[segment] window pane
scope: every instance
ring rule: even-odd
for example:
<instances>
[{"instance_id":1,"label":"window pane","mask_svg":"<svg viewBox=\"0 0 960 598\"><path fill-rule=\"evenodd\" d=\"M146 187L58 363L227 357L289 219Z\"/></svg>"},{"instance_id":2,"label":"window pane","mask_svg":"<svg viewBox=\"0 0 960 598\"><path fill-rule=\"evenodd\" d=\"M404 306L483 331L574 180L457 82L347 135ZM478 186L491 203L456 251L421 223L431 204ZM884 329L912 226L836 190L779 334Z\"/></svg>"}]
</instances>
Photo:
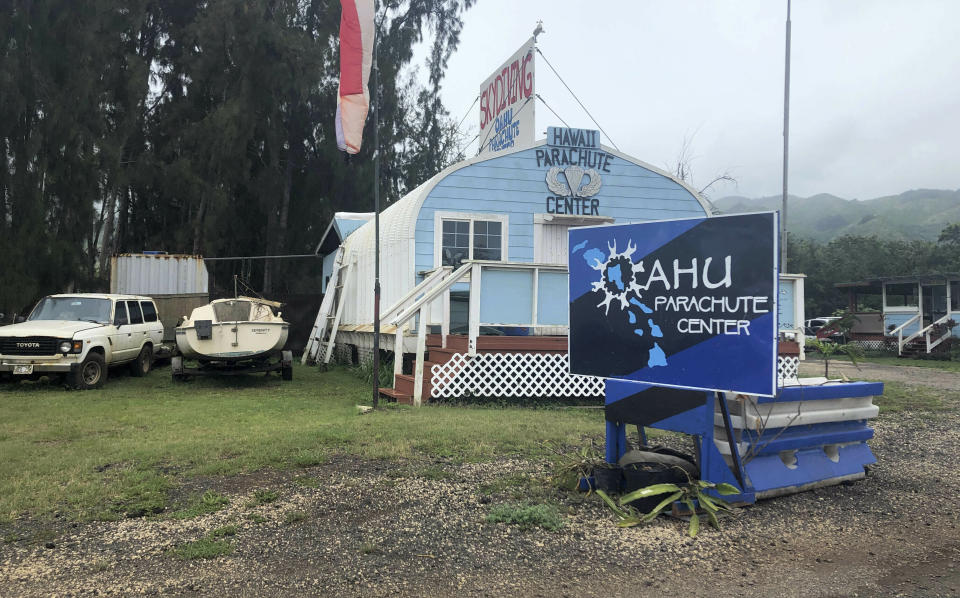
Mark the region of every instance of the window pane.
<instances>
[{"instance_id":1,"label":"window pane","mask_svg":"<svg viewBox=\"0 0 960 598\"><path fill-rule=\"evenodd\" d=\"M950 283L951 297L951 311L960 311L960 281L953 281Z\"/></svg>"},{"instance_id":2,"label":"window pane","mask_svg":"<svg viewBox=\"0 0 960 598\"><path fill-rule=\"evenodd\" d=\"M128 301L127 306L130 317L131 324L143 324L143 319L142 314L138 301Z\"/></svg>"},{"instance_id":3,"label":"window pane","mask_svg":"<svg viewBox=\"0 0 960 598\"><path fill-rule=\"evenodd\" d=\"M141 306L143 311L144 319L147 322L157 322L157 312L153 303L151 302L141 302Z\"/></svg>"},{"instance_id":4,"label":"window pane","mask_svg":"<svg viewBox=\"0 0 960 598\"><path fill-rule=\"evenodd\" d=\"M917 307L919 304L919 298L917 295L917 284L913 282L902 284L891 284L887 285L887 305L891 307Z\"/></svg>"},{"instance_id":5,"label":"window pane","mask_svg":"<svg viewBox=\"0 0 960 598\"><path fill-rule=\"evenodd\" d=\"M906 283L904 284L891 284L886 286L886 295L887 305L893 307L918 307L917 283Z\"/></svg>"},{"instance_id":6,"label":"window pane","mask_svg":"<svg viewBox=\"0 0 960 598\"><path fill-rule=\"evenodd\" d=\"M118 326L121 325L125 325L129 323L125 302L121 301L118 301L115 306L114 325Z\"/></svg>"},{"instance_id":7,"label":"window pane","mask_svg":"<svg viewBox=\"0 0 960 598\"><path fill-rule=\"evenodd\" d=\"M502 256L501 245L502 245L501 228L501 223L497 221L476 221L474 224L474 234L473 238L474 244L474 259L491 260L501 260Z\"/></svg>"},{"instance_id":8,"label":"window pane","mask_svg":"<svg viewBox=\"0 0 960 598\"><path fill-rule=\"evenodd\" d=\"M501 260L501 250L499 246L495 248L475 248L474 253L474 259L481 260Z\"/></svg>"},{"instance_id":9,"label":"window pane","mask_svg":"<svg viewBox=\"0 0 960 598\"><path fill-rule=\"evenodd\" d=\"M445 220L443 223L443 229L441 255L441 265L447 265L456 267L460 266L461 262L469 257L469 222L463 221Z\"/></svg>"}]
</instances>

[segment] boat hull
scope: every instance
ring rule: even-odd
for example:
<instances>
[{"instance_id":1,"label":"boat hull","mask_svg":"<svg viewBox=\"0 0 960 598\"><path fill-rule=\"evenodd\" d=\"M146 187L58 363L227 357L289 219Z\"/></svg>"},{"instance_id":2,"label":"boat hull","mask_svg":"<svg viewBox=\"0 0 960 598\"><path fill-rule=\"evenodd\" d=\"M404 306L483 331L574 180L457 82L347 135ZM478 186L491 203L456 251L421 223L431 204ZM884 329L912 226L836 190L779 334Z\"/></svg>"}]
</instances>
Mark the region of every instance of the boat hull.
<instances>
[{"instance_id":1,"label":"boat hull","mask_svg":"<svg viewBox=\"0 0 960 598\"><path fill-rule=\"evenodd\" d=\"M214 322L210 324L210 338L199 338L197 327L189 324L177 328L176 337L178 348L184 357L190 359L229 362L234 362L266 358L280 351L286 343L289 331L289 324L284 322L243 321L245 322Z\"/></svg>"}]
</instances>

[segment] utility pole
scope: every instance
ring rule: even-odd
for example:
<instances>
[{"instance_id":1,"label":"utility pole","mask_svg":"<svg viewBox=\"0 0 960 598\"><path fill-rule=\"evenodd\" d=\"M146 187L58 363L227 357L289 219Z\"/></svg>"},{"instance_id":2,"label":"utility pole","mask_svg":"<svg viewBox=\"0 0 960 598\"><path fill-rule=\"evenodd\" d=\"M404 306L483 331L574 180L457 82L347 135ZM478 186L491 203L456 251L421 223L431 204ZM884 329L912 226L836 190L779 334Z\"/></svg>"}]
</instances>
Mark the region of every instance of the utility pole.
<instances>
[{"instance_id":1,"label":"utility pole","mask_svg":"<svg viewBox=\"0 0 960 598\"><path fill-rule=\"evenodd\" d=\"M379 163L380 159L379 144L379 108L380 100L379 87L378 44L379 32L375 29L374 33L373 66L374 82L373 99L373 112L374 130L373 134L374 156L374 199L375 259L374 304L374 329L372 378L373 376L373 408L377 409L379 401L380 333L380 251L379 218ZM374 17L375 28L377 22Z\"/></svg>"},{"instance_id":2,"label":"utility pole","mask_svg":"<svg viewBox=\"0 0 960 598\"><path fill-rule=\"evenodd\" d=\"M783 179L781 222L781 243L780 272L787 271L788 245L787 215L788 211L788 161L789 139L789 108L790 86L790 62L791 40L791 0L787 0L786 39L785 63L784 104L783 149Z\"/></svg>"}]
</instances>

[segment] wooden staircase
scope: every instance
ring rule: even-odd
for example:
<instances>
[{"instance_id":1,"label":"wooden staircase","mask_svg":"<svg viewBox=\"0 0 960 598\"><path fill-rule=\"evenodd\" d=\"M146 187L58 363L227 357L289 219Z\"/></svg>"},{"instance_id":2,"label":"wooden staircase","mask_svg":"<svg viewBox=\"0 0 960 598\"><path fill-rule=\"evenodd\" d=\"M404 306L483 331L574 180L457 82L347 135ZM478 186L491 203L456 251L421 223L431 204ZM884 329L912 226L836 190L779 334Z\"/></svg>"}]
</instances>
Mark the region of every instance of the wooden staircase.
<instances>
[{"instance_id":1,"label":"wooden staircase","mask_svg":"<svg viewBox=\"0 0 960 598\"><path fill-rule=\"evenodd\" d=\"M477 341L477 353L567 353L567 336L478 336ZM433 365L446 363L456 354L468 353L468 337L464 335L448 335L446 348L442 347L441 334L427 334L426 339L427 355L424 360L422 402L429 402L432 388L431 382ZM415 377L411 374L404 373L395 375L395 383L393 388L384 387L379 389L382 397L403 404L413 404Z\"/></svg>"},{"instance_id":2,"label":"wooden staircase","mask_svg":"<svg viewBox=\"0 0 960 598\"><path fill-rule=\"evenodd\" d=\"M917 358L917 356L926 353L926 343L924 338L920 337L912 340L904 344L900 357L905 358Z\"/></svg>"}]
</instances>

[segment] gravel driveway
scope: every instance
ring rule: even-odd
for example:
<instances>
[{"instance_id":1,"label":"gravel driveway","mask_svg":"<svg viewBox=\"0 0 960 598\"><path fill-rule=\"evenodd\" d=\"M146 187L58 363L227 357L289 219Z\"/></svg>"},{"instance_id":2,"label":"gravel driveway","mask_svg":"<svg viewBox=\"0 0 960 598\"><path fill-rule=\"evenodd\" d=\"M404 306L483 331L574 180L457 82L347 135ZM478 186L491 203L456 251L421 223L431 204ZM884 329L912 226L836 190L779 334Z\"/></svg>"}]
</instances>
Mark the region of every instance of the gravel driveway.
<instances>
[{"instance_id":1,"label":"gravel driveway","mask_svg":"<svg viewBox=\"0 0 960 598\"><path fill-rule=\"evenodd\" d=\"M725 519L723 534L706 528L695 541L683 536L686 523L662 517L646 527L620 530L595 497L547 489L547 464L516 458L481 464L432 463L428 470L404 464L338 459L312 469L190 481L190 492L212 487L232 498L223 511L188 520L140 519L82 524L18 521L12 531L24 537L0 545L0 593L4 596L180 595L189 596L577 596L644 595L839 596L955 596L960 590L960 538L958 534L960 471L954 464L960 439L957 404L942 412L903 412L878 418L872 447L879 461L863 481L760 502ZM558 504L565 525L557 532L485 522L492 505L516 500L517 490L509 481L525 479L540 485L536 501ZM232 554L209 560L178 561L168 550L228 524L237 525ZM249 502L258 487L279 490L278 501L253 507ZM40 530L50 539L43 545L28 538ZM320 482L317 488L303 487L304 474ZM883 368L876 377L904 375ZM934 379L933 371L923 370L922 380Z\"/></svg>"}]
</instances>

